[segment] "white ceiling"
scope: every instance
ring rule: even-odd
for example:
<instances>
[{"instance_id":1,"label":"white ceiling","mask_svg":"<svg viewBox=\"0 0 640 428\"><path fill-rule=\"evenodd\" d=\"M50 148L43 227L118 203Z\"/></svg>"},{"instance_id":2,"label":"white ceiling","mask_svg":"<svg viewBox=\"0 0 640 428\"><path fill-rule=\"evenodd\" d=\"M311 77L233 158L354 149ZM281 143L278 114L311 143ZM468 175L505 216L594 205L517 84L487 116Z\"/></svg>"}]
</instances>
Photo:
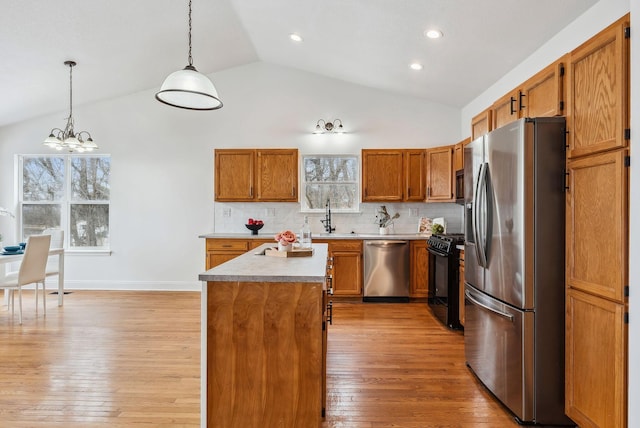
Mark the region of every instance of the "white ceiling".
<instances>
[{"instance_id":1,"label":"white ceiling","mask_svg":"<svg viewBox=\"0 0 640 428\"><path fill-rule=\"evenodd\" d=\"M465 105L596 2L596 0L207 0L193 0L193 59L198 71L208 74L260 60L308 71L380 89L419 97L457 107ZM48 113L68 111L68 69L62 63L69 58L79 63L74 69L74 105L110 98L159 87L166 75L187 65L187 0L0 0L0 126ZM437 40L426 39L422 32L429 27L438 27L446 36ZM303 43L293 43L287 36L295 31L305 39ZM421 72L411 71L407 66L416 60L425 66ZM218 88L224 103L224 88Z\"/></svg>"}]
</instances>

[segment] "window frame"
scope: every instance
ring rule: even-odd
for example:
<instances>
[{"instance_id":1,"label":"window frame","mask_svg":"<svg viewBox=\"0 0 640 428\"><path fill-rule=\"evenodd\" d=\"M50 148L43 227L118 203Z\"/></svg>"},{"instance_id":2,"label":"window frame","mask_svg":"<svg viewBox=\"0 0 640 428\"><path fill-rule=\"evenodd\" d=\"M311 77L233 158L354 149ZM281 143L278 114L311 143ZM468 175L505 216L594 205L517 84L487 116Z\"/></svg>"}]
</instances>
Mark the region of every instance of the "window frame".
<instances>
[{"instance_id":1,"label":"window frame","mask_svg":"<svg viewBox=\"0 0 640 428\"><path fill-rule=\"evenodd\" d=\"M81 253L106 253L110 254L111 234L111 176L109 173L109 199L95 200L79 200L73 199L72 190L72 175L71 171L72 159L81 157L92 158L109 158L109 165L111 165L111 155L106 154L88 153L82 154L71 153L67 154L22 154L18 155L17 170L17 197L18 201L17 218L17 233L18 239L22 240L24 231L23 207L26 205L60 205L60 228L64 230L64 247L66 252ZM24 200L24 160L30 158L62 158L64 163L64 174L63 195L62 199L56 200L34 201ZM81 246L71 246L70 232L71 210L74 205L108 205L108 219L109 231L107 240L108 244L104 246L83 247Z\"/></svg>"},{"instance_id":2,"label":"window frame","mask_svg":"<svg viewBox=\"0 0 640 428\"><path fill-rule=\"evenodd\" d=\"M360 213L360 198L361 176L361 163L359 154L347 153L343 154L301 154L300 165L300 213L325 213L325 207L313 209L307 206L305 197L307 184L314 184L306 181L305 166L305 159L310 158L350 158L354 159L357 170L355 173L355 181L329 182L324 182L321 184L353 184L355 188L354 206L349 209L339 208L332 206L330 210L334 213Z\"/></svg>"}]
</instances>

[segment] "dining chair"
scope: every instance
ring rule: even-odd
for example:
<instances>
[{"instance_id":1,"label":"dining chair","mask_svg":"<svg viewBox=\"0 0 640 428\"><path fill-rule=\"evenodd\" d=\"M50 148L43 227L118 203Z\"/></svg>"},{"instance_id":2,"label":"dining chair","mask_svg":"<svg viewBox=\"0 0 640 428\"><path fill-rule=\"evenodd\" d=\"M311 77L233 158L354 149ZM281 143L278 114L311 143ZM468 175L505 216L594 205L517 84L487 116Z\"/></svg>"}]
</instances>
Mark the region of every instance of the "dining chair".
<instances>
[{"instance_id":1,"label":"dining chair","mask_svg":"<svg viewBox=\"0 0 640 428\"><path fill-rule=\"evenodd\" d=\"M9 292L10 304L12 308L12 317L15 311L14 295L13 291L18 289L19 305L19 323L22 324L22 287L35 282L36 304L36 313L38 302L38 284L42 283L43 305L44 314L46 317L46 299L44 282L45 280L45 273L51 238L51 235L33 235L28 238L27 243L21 263L18 272L7 275L0 283L0 287Z\"/></svg>"},{"instance_id":2,"label":"dining chair","mask_svg":"<svg viewBox=\"0 0 640 428\"><path fill-rule=\"evenodd\" d=\"M50 249L63 248L64 244L64 230L57 228L46 228L42 233L42 235L51 235ZM46 269L46 277L59 275L59 264L57 260L58 255L53 255L48 257ZM51 263L52 260L56 260L55 263Z\"/></svg>"}]
</instances>

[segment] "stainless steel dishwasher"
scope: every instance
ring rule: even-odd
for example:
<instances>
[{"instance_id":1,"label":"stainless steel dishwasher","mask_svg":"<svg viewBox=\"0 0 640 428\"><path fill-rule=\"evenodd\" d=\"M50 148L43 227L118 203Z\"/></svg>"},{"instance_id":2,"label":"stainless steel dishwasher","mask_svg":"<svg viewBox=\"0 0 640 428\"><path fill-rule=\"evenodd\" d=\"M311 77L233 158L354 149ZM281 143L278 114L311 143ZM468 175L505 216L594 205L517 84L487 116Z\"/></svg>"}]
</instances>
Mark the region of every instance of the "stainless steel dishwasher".
<instances>
[{"instance_id":1,"label":"stainless steel dishwasher","mask_svg":"<svg viewBox=\"0 0 640 428\"><path fill-rule=\"evenodd\" d=\"M398 240L364 240L364 284L363 301L368 302L407 302L409 298L409 283L410 279L409 270L409 242Z\"/></svg>"}]
</instances>

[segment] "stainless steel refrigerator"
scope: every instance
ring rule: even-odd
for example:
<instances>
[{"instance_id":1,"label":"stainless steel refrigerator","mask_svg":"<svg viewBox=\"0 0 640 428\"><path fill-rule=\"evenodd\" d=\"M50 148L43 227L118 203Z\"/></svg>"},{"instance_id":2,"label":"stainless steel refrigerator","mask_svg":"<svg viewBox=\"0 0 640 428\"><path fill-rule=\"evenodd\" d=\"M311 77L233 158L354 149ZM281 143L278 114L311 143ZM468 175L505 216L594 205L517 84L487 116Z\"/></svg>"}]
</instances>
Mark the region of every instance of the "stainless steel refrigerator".
<instances>
[{"instance_id":1,"label":"stainless steel refrigerator","mask_svg":"<svg viewBox=\"0 0 640 428\"><path fill-rule=\"evenodd\" d=\"M565 163L565 119L560 117L549 118L522 119L497 129L470 143L464 148L465 211L465 354L468 365L480 380L521 422L551 425L574 425L564 414L564 329L565 215L564 173Z\"/></svg>"}]
</instances>

